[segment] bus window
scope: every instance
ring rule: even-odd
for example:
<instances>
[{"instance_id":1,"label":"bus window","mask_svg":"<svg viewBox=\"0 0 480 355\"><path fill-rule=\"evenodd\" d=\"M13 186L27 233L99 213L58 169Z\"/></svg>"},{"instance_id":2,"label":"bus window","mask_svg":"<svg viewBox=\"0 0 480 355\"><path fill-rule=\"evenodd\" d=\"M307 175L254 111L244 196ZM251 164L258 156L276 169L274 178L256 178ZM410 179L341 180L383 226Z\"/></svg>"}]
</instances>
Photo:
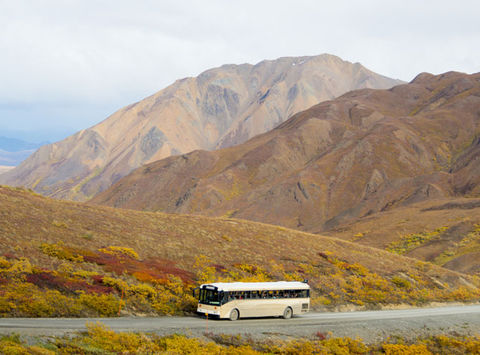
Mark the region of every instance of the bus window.
<instances>
[{"instance_id":1,"label":"bus window","mask_svg":"<svg viewBox=\"0 0 480 355\"><path fill-rule=\"evenodd\" d=\"M300 290L300 292L299 297L304 298L305 298L309 297L309 290Z\"/></svg>"},{"instance_id":2,"label":"bus window","mask_svg":"<svg viewBox=\"0 0 480 355\"><path fill-rule=\"evenodd\" d=\"M200 295L199 302L203 304L214 305L220 305L220 303L219 294L217 290L203 289L200 291Z\"/></svg>"},{"instance_id":3,"label":"bus window","mask_svg":"<svg viewBox=\"0 0 480 355\"><path fill-rule=\"evenodd\" d=\"M221 302L222 305L228 302L229 301L228 297L228 292L222 292L224 291L220 292L220 294L219 298Z\"/></svg>"}]
</instances>

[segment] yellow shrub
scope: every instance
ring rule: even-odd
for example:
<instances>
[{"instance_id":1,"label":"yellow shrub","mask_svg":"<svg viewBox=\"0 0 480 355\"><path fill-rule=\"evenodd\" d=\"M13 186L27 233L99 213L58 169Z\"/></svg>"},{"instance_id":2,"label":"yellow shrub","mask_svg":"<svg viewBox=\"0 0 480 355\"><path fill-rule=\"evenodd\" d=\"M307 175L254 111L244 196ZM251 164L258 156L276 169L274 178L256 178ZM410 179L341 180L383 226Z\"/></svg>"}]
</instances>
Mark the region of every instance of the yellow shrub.
<instances>
[{"instance_id":1,"label":"yellow shrub","mask_svg":"<svg viewBox=\"0 0 480 355\"><path fill-rule=\"evenodd\" d=\"M11 263L2 256L0 256L0 268L3 269L7 269L11 267Z\"/></svg>"},{"instance_id":2,"label":"yellow shrub","mask_svg":"<svg viewBox=\"0 0 480 355\"><path fill-rule=\"evenodd\" d=\"M79 255L74 255L74 253L67 248L64 247L62 243L54 244L42 243L40 246L41 251L45 254L60 259L67 260L80 263L84 261L83 256Z\"/></svg>"},{"instance_id":3,"label":"yellow shrub","mask_svg":"<svg viewBox=\"0 0 480 355\"><path fill-rule=\"evenodd\" d=\"M113 316L117 315L119 311L124 305L124 301L116 299L114 295L106 295L88 294L82 293L79 298L79 302L83 305L93 310L102 316Z\"/></svg>"},{"instance_id":4,"label":"yellow shrub","mask_svg":"<svg viewBox=\"0 0 480 355\"><path fill-rule=\"evenodd\" d=\"M397 287L404 288L411 288L411 283L407 280L398 276L394 276L391 280Z\"/></svg>"},{"instance_id":5,"label":"yellow shrub","mask_svg":"<svg viewBox=\"0 0 480 355\"><path fill-rule=\"evenodd\" d=\"M99 251L106 254L115 255L122 255L133 258L134 259L139 260L139 256L138 253L131 248L127 247L114 246L110 246L106 248L97 249Z\"/></svg>"},{"instance_id":6,"label":"yellow shrub","mask_svg":"<svg viewBox=\"0 0 480 355\"><path fill-rule=\"evenodd\" d=\"M429 355L433 353L430 352L425 344L414 344L410 345L398 344L383 344L382 347L386 355Z\"/></svg>"},{"instance_id":7,"label":"yellow shrub","mask_svg":"<svg viewBox=\"0 0 480 355\"><path fill-rule=\"evenodd\" d=\"M157 293L157 291L151 286L147 284L137 284L139 285L134 285L129 288L129 293L142 295L143 296L149 298L153 298Z\"/></svg>"},{"instance_id":8,"label":"yellow shrub","mask_svg":"<svg viewBox=\"0 0 480 355\"><path fill-rule=\"evenodd\" d=\"M13 273L31 273L32 271L32 266L27 258L22 257L18 260L14 261L12 265L8 270L8 272Z\"/></svg>"},{"instance_id":9,"label":"yellow shrub","mask_svg":"<svg viewBox=\"0 0 480 355\"><path fill-rule=\"evenodd\" d=\"M223 348L212 342L206 343L198 339L188 338L182 335L172 335L172 336L161 338L158 344L161 349L162 350L169 354L220 354L224 353Z\"/></svg>"},{"instance_id":10,"label":"yellow shrub","mask_svg":"<svg viewBox=\"0 0 480 355\"><path fill-rule=\"evenodd\" d=\"M124 281L120 279L119 279L106 276L104 278L103 276L102 282L104 285L116 288L117 290L121 292L123 291L125 292L129 290L130 288L128 284Z\"/></svg>"},{"instance_id":11,"label":"yellow shrub","mask_svg":"<svg viewBox=\"0 0 480 355\"><path fill-rule=\"evenodd\" d=\"M204 255L197 256L193 267L196 274L197 280L201 283L207 283L216 281L216 271L214 267L210 266L212 262L209 258Z\"/></svg>"},{"instance_id":12,"label":"yellow shrub","mask_svg":"<svg viewBox=\"0 0 480 355\"><path fill-rule=\"evenodd\" d=\"M30 354L27 349L20 344L16 343L17 342L10 341L6 340L8 341L0 341L0 353L6 355L21 355L25 354L28 355Z\"/></svg>"},{"instance_id":13,"label":"yellow shrub","mask_svg":"<svg viewBox=\"0 0 480 355\"><path fill-rule=\"evenodd\" d=\"M31 346L29 347L28 348L28 353L32 355L54 355L57 353L39 346Z\"/></svg>"},{"instance_id":14,"label":"yellow shrub","mask_svg":"<svg viewBox=\"0 0 480 355\"><path fill-rule=\"evenodd\" d=\"M124 333L126 332L117 333L111 330L107 327L99 323L94 324L90 323L86 324L88 335L85 340L88 344L106 351L117 353L152 353L159 352L160 348L150 339L144 335L133 333Z\"/></svg>"}]
</instances>

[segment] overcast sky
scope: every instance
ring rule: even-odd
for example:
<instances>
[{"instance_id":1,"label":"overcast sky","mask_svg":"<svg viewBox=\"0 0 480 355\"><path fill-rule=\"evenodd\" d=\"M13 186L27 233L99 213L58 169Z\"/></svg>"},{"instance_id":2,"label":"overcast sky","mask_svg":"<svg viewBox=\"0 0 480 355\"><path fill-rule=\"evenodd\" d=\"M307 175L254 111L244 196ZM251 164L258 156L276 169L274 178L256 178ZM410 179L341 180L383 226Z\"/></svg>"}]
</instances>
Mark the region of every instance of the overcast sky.
<instances>
[{"instance_id":1,"label":"overcast sky","mask_svg":"<svg viewBox=\"0 0 480 355\"><path fill-rule=\"evenodd\" d=\"M74 131L94 125L118 109L152 94L180 78L197 75L207 69L227 63L256 63L264 59L273 59L283 56L298 56L330 53L352 62L359 62L377 73L408 81L420 72L438 73L453 70L471 73L480 71L480 0L433 1L421 0L408 1L368 0L359 1L281 0L270 1L188 0L179 1L65 0L0 0L0 136L12 136L32 140L57 140Z\"/></svg>"}]
</instances>

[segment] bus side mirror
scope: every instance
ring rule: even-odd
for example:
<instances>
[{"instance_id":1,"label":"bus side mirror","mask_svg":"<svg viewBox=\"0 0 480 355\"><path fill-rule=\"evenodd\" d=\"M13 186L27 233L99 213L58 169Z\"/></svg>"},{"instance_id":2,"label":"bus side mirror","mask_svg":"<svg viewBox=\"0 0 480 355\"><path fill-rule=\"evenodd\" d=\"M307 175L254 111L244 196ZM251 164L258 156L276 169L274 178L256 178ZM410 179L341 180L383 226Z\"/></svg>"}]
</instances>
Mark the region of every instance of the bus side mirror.
<instances>
[{"instance_id":1,"label":"bus side mirror","mask_svg":"<svg viewBox=\"0 0 480 355\"><path fill-rule=\"evenodd\" d=\"M199 287L197 287L193 289L192 292L193 297L196 299L198 298L197 295L196 291L199 290Z\"/></svg>"}]
</instances>

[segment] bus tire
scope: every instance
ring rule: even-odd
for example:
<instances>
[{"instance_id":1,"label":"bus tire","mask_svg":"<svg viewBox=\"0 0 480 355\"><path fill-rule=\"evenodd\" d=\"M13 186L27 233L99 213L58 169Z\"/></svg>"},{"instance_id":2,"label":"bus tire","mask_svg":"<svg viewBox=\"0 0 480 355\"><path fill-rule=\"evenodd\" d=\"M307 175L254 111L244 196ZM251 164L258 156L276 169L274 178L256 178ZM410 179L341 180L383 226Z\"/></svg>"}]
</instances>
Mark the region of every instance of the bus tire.
<instances>
[{"instance_id":1,"label":"bus tire","mask_svg":"<svg viewBox=\"0 0 480 355\"><path fill-rule=\"evenodd\" d=\"M237 310L236 308L232 310L230 314L229 318L231 321L235 321L239 319L239 313L238 308Z\"/></svg>"},{"instance_id":2,"label":"bus tire","mask_svg":"<svg viewBox=\"0 0 480 355\"><path fill-rule=\"evenodd\" d=\"M283 317L285 319L290 319L292 317L293 313L292 308L290 307L288 307L284 310L282 318Z\"/></svg>"}]
</instances>

